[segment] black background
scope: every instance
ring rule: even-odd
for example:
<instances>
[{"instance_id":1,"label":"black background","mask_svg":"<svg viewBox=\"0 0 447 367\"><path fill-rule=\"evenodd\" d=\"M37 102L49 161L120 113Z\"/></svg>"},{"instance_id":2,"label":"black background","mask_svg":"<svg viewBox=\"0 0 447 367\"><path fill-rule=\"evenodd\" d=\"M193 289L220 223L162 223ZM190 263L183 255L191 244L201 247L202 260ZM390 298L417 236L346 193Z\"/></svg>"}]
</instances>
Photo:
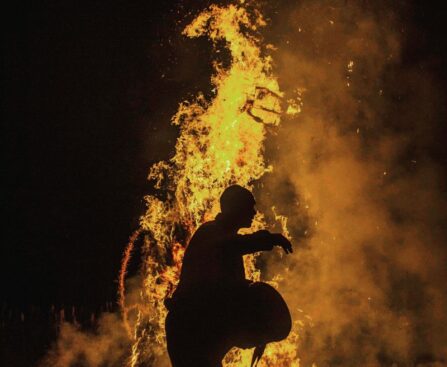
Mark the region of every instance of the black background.
<instances>
[{"instance_id":1,"label":"black background","mask_svg":"<svg viewBox=\"0 0 447 367\"><path fill-rule=\"evenodd\" d=\"M76 306L96 310L106 303L116 301L117 277L122 251L144 208L142 197L150 191L146 178L150 163L169 157L172 153L177 130L169 125L169 120L181 100L208 84L209 53L205 42L185 40L179 35L184 24L209 3L204 1L115 1L40 1L16 6L5 13L3 46L2 133L3 162L1 280L2 310L27 313L30 307L55 308ZM435 2L413 1L409 19L411 27L404 49L404 62L416 64L422 60L431 59L432 75L445 85L447 60L445 33L446 12ZM440 135L437 149L439 161L445 164L447 137ZM198 80L190 65L204 71Z\"/></svg>"},{"instance_id":2,"label":"black background","mask_svg":"<svg viewBox=\"0 0 447 367\"><path fill-rule=\"evenodd\" d=\"M148 1L66 2L49 1L16 10L6 34L4 59L3 116L5 126L3 134L5 200L3 253L4 290L3 295L7 303L23 308L30 304L48 305L99 304L115 299L116 281L122 251L144 208L142 197L150 189L145 179L151 163L168 157L172 152L176 131L169 124L170 117L192 83L184 73L174 68L179 62L170 34L178 38L181 4L165 2L155 4ZM159 144L150 146L155 139Z\"/></svg>"}]
</instances>

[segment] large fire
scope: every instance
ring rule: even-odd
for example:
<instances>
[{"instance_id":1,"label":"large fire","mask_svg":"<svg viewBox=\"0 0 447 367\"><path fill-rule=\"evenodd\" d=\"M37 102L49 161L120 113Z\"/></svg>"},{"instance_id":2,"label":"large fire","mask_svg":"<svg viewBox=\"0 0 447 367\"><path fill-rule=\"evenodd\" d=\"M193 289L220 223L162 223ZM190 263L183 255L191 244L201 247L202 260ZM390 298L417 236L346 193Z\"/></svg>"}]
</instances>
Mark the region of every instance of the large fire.
<instances>
[{"instance_id":1,"label":"large fire","mask_svg":"<svg viewBox=\"0 0 447 367\"><path fill-rule=\"evenodd\" d=\"M278 254L245 257L247 278L271 282L287 300L295 324L287 340L269 344L259 364L264 367L357 366L392 366L447 367L447 285L446 178L442 151L446 117L445 92L433 55L421 55L427 33L415 30L421 14L409 10L405 2L373 1L336 1L262 2L269 20L268 32L255 0L233 0L233 5L208 7L183 30L185 44L194 42L188 38L200 37L212 45L213 55L210 90L181 103L171 122L180 130L173 157L152 166L148 175L155 189L146 197L147 209L123 256L119 284L122 317L106 312L86 325L65 322L63 311L57 321L58 337L40 366L139 367L169 367L164 326L167 311L164 302L176 288L185 248L197 227L216 216L219 196L227 186L235 183L253 189L264 214L258 213L252 229L281 227L284 235L292 239L298 252L284 260ZM253 351L233 349L225 356L224 366L249 366ZM306 91L306 109L296 118L285 115L300 113L300 91ZM140 273L126 275L134 270L132 259L141 250ZM260 36L260 29L275 45L267 45ZM204 72L192 64L189 75ZM22 313L20 330L28 322Z\"/></svg>"},{"instance_id":2,"label":"large fire","mask_svg":"<svg viewBox=\"0 0 447 367\"><path fill-rule=\"evenodd\" d=\"M253 182L270 170L263 157L263 146L267 135L266 126L279 126L282 113L298 113L299 107L295 104L286 106L276 78L273 74L271 57L264 55L261 42L256 32L267 23L256 9L252 9L242 3L223 7L213 5L198 15L184 30L184 35L191 37L207 36L216 49L223 41L231 56L231 64L226 68L219 60L213 63L214 72L212 78L214 97L210 100L199 94L194 100L181 103L171 122L180 127L180 133L176 145L176 153L171 159L157 163L150 170L149 179L154 181L161 196L146 196L147 212L141 217L140 228L132 237L124 259L120 281L121 303L127 327L134 341L129 366L151 365L158 366L167 364L164 328L164 322L167 311L163 302L174 290L178 279L184 248L194 231L204 222L213 218L218 212L218 199L224 188L234 183L251 188ZM134 241L140 233L144 233L144 252L143 278L137 301L128 297L125 288L125 272ZM269 345L260 363L261 366L298 366L296 348L298 335L295 328L287 340ZM252 351L234 349L225 357L224 366L249 366ZM245 261L247 277L254 280L260 280L260 272L255 265L255 256L246 256ZM258 229L266 226L263 215L258 213L252 229ZM287 235L286 221L284 217L276 216Z\"/></svg>"}]
</instances>

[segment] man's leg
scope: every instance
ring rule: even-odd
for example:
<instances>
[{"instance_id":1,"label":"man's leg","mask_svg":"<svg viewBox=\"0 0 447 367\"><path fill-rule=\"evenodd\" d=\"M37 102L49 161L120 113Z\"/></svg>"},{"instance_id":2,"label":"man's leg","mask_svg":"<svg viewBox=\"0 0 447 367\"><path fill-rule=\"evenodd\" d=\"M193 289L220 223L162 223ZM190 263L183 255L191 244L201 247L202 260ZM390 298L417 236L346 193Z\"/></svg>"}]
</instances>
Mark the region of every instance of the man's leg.
<instances>
[{"instance_id":1,"label":"man's leg","mask_svg":"<svg viewBox=\"0 0 447 367\"><path fill-rule=\"evenodd\" d=\"M221 362L226 352L221 347L210 325L200 321L189 315L170 311L167 316L165 324L168 353L173 367L222 367Z\"/></svg>"}]
</instances>

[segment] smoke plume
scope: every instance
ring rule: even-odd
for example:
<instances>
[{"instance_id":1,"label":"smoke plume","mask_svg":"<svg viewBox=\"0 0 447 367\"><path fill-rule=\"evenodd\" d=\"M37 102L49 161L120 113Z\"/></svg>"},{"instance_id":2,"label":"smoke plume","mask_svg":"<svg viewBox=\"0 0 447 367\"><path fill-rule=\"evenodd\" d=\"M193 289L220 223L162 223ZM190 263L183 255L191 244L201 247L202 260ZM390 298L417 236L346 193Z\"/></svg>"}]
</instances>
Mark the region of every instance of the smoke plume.
<instances>
[{"instance_id":1,"label":"smoke plume","mask_svg":"<svg viewBox=\"0 0 447 367\"><path fill-rule=\"evenodd\" d=\"M259 198L263 207L276 206L276 211L289 217L288 225L297 249L293 258L267 260L267 277L280 272L283 279L280 287L300 325L300 366L362 366L395 365L445 366L447 353L447 228L446 182L443 170L432 149L441 122L445 121L445 95L424 64L415 65L405 62L404 47L409 41L406 32L411 25L404 20L410 9L385 2L303 1L271 8L277 13L271 18L270 38L277 48L273 54L281 88L290 96L299 94L303 111L296 117L285 120L274 138L267 141L267 155L275 170L266 177Z\"/></svg>"}]
</instances>

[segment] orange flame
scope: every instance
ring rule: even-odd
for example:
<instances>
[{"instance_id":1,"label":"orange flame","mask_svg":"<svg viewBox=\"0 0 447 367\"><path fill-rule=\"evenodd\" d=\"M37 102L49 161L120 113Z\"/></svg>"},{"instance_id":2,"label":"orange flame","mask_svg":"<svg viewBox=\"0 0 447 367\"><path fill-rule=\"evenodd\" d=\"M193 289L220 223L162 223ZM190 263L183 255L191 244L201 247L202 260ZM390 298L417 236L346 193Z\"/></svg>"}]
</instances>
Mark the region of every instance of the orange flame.
<instances>
[{"instance_id":1,"label":"orange flame","mask_svg":"<svg viewBox=\"0 0 447 367\"><path fill-rule=\"evenodd\" d=\"M129 365L136 366L146 363L156 366L167 363L164 328L166 313L163 300L170 295L177 284L185 245L197 227L218 214L218 197L228 185L236 183L250 188L252 182L263 176L271 167L266 166L262 153L267 125L278 126L282 112L282 93L273 74L271 57L262 55L259 39L256 35L257 30L266 24L259 12L255 10L250 12L242 4L223 7L213 5L201 13L185 29L183 34L189 37L207 36L215 47L217 42L224 41L231 56L231 65L226 69L217 61L213 62L214 70L212 79L215 95L209 102L200 93L195 100L182 102L171 122L180 127L180 135L176 144L176 153L170 160L157 163L150 170L149 179L155 181L155 187L168 194L165 201L151 195L146 197L147 210L140 220L141 230L146 232L143 249L145 260L143 268L144 279L140 294L141 299L136 306L138 314L134 324L129 326L133 331L134 343ZM287 340L269 345L259 366L298 366L296 351L297 332L293 331ZM249 366L252 352L234 349L224 358L224 366ZM246 256L244 260L248 278L255 280L260 280L260 272L255 268L254 256ZM119 280L123 295L121 302L125 315L130 308L124 300L124 274ZM252 229L264 228L265 224L262 214L258 213ZM295 106L289 106L287 113L297 113ZM278 216L286 232L286 219ZM122 275L129 256L126 255L123 265Z\"/></svg>"}]
</instances>

